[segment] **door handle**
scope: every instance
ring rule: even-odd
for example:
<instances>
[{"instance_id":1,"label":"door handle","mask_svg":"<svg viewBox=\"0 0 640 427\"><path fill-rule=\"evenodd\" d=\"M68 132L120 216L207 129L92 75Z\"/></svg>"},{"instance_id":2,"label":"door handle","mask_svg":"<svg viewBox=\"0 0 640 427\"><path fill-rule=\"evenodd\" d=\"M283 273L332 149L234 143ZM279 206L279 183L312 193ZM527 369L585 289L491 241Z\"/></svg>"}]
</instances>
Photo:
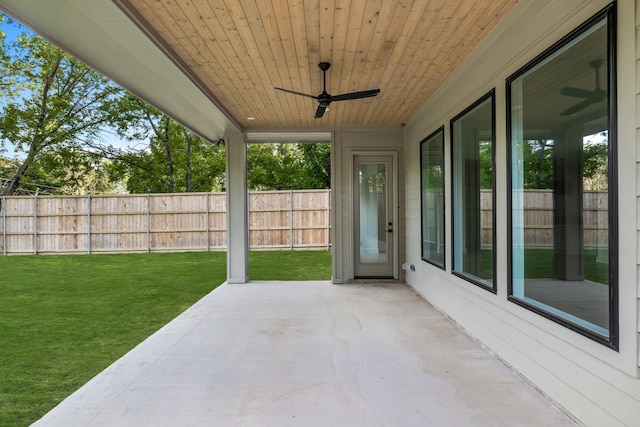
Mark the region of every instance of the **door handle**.
<instances>
[{"instance_id":1,"label":"door handle","mask_svg":"<svg viewBox=\"0 0 640 427\"><path fill-rule=\"evenodd\" d=\"M393 227L392 229L393 224L392 222L388 222L388 228L387 232L391 233L392 231L393 233Z\"/></svg>"}]
</instances>

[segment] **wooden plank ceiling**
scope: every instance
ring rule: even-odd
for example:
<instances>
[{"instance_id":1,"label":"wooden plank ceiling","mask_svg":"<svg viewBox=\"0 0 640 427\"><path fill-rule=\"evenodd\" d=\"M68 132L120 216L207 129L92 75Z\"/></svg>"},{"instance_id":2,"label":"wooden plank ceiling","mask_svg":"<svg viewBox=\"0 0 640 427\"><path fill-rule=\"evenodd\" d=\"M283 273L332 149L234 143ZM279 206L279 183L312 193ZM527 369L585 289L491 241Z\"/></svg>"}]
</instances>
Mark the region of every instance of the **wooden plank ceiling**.
<instances>
[{"instance_id":1,"label":"wooden plank ceiling","mask_svg":"<svg viewBox=\"0 0 640 427\"><path fill-rule=\"evenodd\" d=\"M359 125L365 126L398 125L405 123L513 6L517 0L252 0L114 0L187 69L234 120L246 129L259 127ZM318 103L313 99L278 91L273 87L280 87L316 96L323 90L322 73L318 67L320 61L331 62L331 67L327 73L327 92L334 95L380 87L381 94L372 98L334 102L320 120L313 117Z\"/></svg>"}]
</instances>

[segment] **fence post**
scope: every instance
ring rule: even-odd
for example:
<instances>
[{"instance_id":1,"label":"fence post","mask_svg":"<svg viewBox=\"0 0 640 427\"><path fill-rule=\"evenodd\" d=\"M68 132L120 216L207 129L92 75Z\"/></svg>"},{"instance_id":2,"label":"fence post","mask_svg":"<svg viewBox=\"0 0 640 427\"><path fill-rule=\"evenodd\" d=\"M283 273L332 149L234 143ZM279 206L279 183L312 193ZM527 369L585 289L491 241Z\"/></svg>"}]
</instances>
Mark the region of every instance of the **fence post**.
<instances>
[{"instance_id":1,"label":"fence post","mask_svg":"<svg viewBox=\"0 0 640 427\"><path fill-rule=\"evenodd\" d=\"M331 250L330 249L331 224L331 189L327 189L327 205L326 222L327 226L326 241L327 251Z\"/></svg>"},{"instance_id":2,"label":"fence post","mask_svg":"<svg viewBox=\"0 0 640 427\"><path fill-rule=\"evenodd\" d=\"M91 194L88 194L87 203L87 251L90 256L91 253Z\"/></svg>"},{"instance_id":3,"label":"fence post","mask_svg":"<svg viewBox=\"0 0 640 427\"><path fill-rule=\"evenodd\" d=\"M33 243L34 247L34 254L38 255L37 254L37 203L37 198L38 196L37 191L34 195L34 222L33 226L34 232L34 239Z\"/></svg>"},{"instance_id":4,"label":"fence post","mask_svg":"<svg viewBox=\"0 0 640 427\"><path fill-rule=\"evenodd\" d=\"M7 208L6 207L6 196L2 196L2 202L3 224L3 255L6 256L7 254L7 248L6 243L7 245L6 233L7 227L6 222L7 218L6 213Z\"/></svg>"},{"instance_id":5,"label":"fence post","mask_svg":"<svg viewBox=\"0 0 640 427\"><path fill-rule=\"evenodd\" d=\"M290 250L293 251L294 247L294 229L293 222L294 218L293 217L294 213L293 204L293 190L290 190L290 201L289 199L290 205Z\"/></svg>"},{"instance_id":6,"label":"fence post","mask_svg":"<svg viewBox=\"0 0 640 427\"><path fill-rule=\"evenodd\" d=\"M151 253L151 207L150 194L147 194L147 253Z\"/></svg>"},{"instance_id":7,"label":"fence post","mask_svg":"<svg viewBox=\"0 0 640 427\"><path fill-rule=\"evenodd\" d=\"M209 218L210 214L209 208L210 200L210 193L206 191L205 204L205 216L206 214L205 221L206 243L206 249L208 253L210 250L210 222Z\"/></svg>"}]
</instances>

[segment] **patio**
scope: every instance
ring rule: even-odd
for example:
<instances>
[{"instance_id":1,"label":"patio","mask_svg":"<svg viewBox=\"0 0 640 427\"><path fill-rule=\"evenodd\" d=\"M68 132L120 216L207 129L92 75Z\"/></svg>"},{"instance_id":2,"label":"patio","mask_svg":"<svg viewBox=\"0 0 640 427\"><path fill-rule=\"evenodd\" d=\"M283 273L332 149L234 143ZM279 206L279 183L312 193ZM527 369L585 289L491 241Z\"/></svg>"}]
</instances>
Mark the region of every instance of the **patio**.
<instances>
[{"instance_id":1,"label":"patio","mask_svg":"<svg viewBox=\"0 0 640 427\"><path fill-rule=\"evenodd\" d=\"M167 425L264 426L268 425L337 426L568 426L577 424L406 285L393 283L333 285L328 282L251 282L244 284L224 284L97 376L34 424L42 426L116 426Z\"/></svg>"}]
</instances>

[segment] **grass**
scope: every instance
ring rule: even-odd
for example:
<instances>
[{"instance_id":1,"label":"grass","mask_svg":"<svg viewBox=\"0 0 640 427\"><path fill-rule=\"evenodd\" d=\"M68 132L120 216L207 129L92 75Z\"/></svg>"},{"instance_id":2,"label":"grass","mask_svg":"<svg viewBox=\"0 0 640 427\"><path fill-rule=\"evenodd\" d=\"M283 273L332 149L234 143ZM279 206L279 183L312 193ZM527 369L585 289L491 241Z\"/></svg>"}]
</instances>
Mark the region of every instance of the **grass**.
<instances>
[{"instance_id":1,"label":"grass","mask_svg":"<svg viewBox=\"0 0 640 427\"><path fill-rule=\"evenodd\" d=\"M284 252L262 251L250 251L249 256L250 280L331 280L331 253L327 251L290 251Z\"/></svg>"},{"instance_id":2,"label":"grass","mask_svg":"<svg viewBox=\"0 0 640 427\"><path fill-rule=\"evenodd\" d=\"M554 277L554 266L553 251L550 249L524 249L524 274L525 278L550 278ZM598 283L609 284L609 277L608 262L597 262L597 251L592 249L585 249L583 253L583 257L584 279ZM493 252L489 250L481 250L481 273L480 277L490 279L492 270L493 260Z\"/></svg>"},{"instance_id":3,"label":"grass","mask_svg":"<svg viewBox=\"0 0 640 427\"><path fill-rule=\"evenodd\" d=\"M526 278L549 278L554 277L554 271L553 251L546 249L525 249L524 254L524 273ZM586 249L583 253L583 257L584 279L598 283L609 284L609 276L608 263L597 262L597 251Z\"/></svg>"},{"instance_id":4,"label":"grass","mask_svg":"<svg viewBox=\"0 0 640 427\"><path fill-rule=\"evenodd\" d=\"M31 424L87 381L216 287L226 279L226 253L195 253L0 257L1 282L0 287L0 426L21 426ZM252 252L249 257L251 280L326 280L330 279L331 255L327 252Z\"/></svg>"}]
</instances>

